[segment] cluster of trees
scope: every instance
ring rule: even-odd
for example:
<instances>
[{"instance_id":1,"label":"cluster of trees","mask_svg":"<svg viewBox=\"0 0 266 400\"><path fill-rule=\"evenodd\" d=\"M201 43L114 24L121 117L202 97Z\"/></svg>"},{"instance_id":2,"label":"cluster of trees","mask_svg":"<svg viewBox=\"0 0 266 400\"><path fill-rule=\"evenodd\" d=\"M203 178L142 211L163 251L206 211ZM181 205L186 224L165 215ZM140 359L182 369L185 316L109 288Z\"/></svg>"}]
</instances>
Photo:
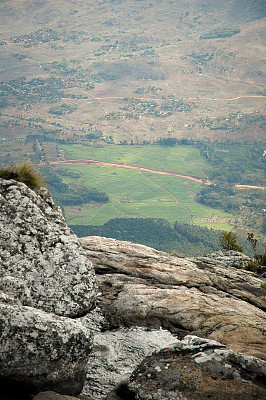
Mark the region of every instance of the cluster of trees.
<instances>
[{"instance_id":1,"label":"cluster of trees","mask_svg":"<svg viewBox=\"0 0 266 400\"><path fill-rule=\"evenodd\" d=\"M137 88L134 92L134 93L139 95L150 94L157 95L158 93L159 92L163 90L163 89L158 87L152 86L148 86L146 89L145 87Z\"/></svg>"},{"instance_id":2,"label":"cluster of trees","mask_svg":"<svg viewBox=\"0 0 266 400\"><path fill-rule=\"evenodd\" d=\"M219 117L212 119L208 118L200 119L199 123L202 128L208 127L212 130L226 130L230 132L241 130L242 131L246 129L252 125L255 125L262 129L264 129L266 125L266 119L264 115L259 112L255 112L248 114L237 112L238 113L233 113L226 117Z\"/></svg>"},{"instance_id":3,"label":"cluster of trees","mask_svg":"<svg viewBox=\"0 0 266 400\"><path fill-rule=\"evenodd\" d=\"M198 52L194 52L190 54L189 57L191 57L194 63L194 64L199 65L206 65L207 63L208 62L212 60L214 56L214 53L206 53Z\"/></svg>"},{"instance_id":4,"label":"cluster of trees","mask_svg":"<svg viewBox=\"0 0 266 400\"><path fill-rule=\"evenodd\" d=\"M113 54L126 57L132 57L135 55L141 55L139 56L148 55L150 56L155 54L155 50L149 45L145 44L147 41L147 39L142 37L137 37L133 39L125 41L120 41L116 40L115 42L111 43L105 44L98 49L94 53L95 56L100 56L108 54Z\"/></svg>"},{"instance_id":5,"label":"cluster of trees","mask_svg":"<svg viewBox=\"0 0 266 400\"><path fill-rule=\"evenodd\" d=\"M232 183L255 185L260 185L264 180L264 173L266 165L266 157L263 156L265 148L265 143L260 142L248 143L237 143L229 141L225 143L214 142L212 143L201 142L195 143L200 150L202 156L211 164L212 168L209 173L210 178L215 182L227 184L228 182L232 187Z\"/></svg>"},{"instance_id":6,"label":"cluster of trees","mask_svg":"<svg viewBox=\"0 0 266 400\"><path fill-rule=\"evenodd\" d=\"M72 105L68 105L70 104L63 103L63 104L55 106L50 107L49 109L49 113L57 115L63 115L71 113L75 111L77 107L78 106Z\"/></svg>"},{"instance_id":7,"label":"cluster of trees","mask_svg":"<svg viewBox=\"0 0 266 400\"><path fill-rule=\"evenodd\" d=\"M64 93L63 89L70 87L66 82L59 78L51 77L43 79L44 78L34 78L28 81L25 77L21 77L6 83L2 82L0 85L0 89L5 97L11 95L22 101L23 104L32 103L36 103L37 101L41 101L45 99L48 102L54 102L62 99L62 97L66 97L73 98L73 94Z\"/></svg>"},{"instance_id":8,"label":"cluster of trees","mask_svg":"<svg viewBox=\"0 0 266 400\"><path fill-rule=\"evenodd\" d=\"M192 107L196 107L194 103L183 103L185 102L181 99L176 100L173 98L169 98L163 102L161 106L161 110L171 112L177 111L178 112L190 112L192 108Z\"/></svg>"},{"instance_id":9,"label":"cluster of trees","mask_svg":"<svg viewBox=\"0 0 266 400\"><path fill-rule=\"evenodd\" d=\"M80 237L92 235L110 237L120 240L125 240L146 245L161 251L172 252L176 252L181 255L188 256L201 256L212 252L220 248L237 250L238 251L243 251L250 256L254 256L254 250L249 240L243 236L198 226L176 222L173 228L167 220L159 218L115 218L100 226L86 225L70 225L71 229ZM258 241L257 249L263 253L263 244ZM239 245L235 243L239 241Z\"/></svg>"},{"instance_id":10,"label":"cluster of trees","mask_svg":"<svg viewBox=\"0 0 266 400\"><path fill-rule=\"evenodd\" d=\"M175 112L191 112L192 107L196 107L194 103L184 103L182 99L175 99L171 97L164 100L160 107L156 101L141 100L134 98L125 98L127 105L119 108L128 112L124 115L128 118L138 119L139 117L144 115L150 117L156 117L163 118L167 117L171 115Z\"/></svg>"},{"instance_id":11,"label":"cluster of trees","mask_svg":"<svg viewBox=\"0 0 266 400\"><path fill-rule=\"evenodd\" d=\"M237 34L240 33L240 29L237 27L224 27L222 28L217 28L207 33L200 36L201 39L208 39L223 38L232 37L232 36Z\"/></svg>"},{"instance_id":12,"label":"cluster of trees","mask_svg":"<svg viewBox=\"0 0 266 400\"><path fill-rule=\"evenodd\" d=\"M81 31L71 31L71 33L67 33L66 30L56 31L50 28L46 29L40 29L36 31L31 33L13 37L10 39L15 43L23 43L24 47L28 47L37 46L41 43L49 43L62 40L64 42L74 41L75 42L83 40L88 38L87 32Z\"/></svg>"},{"instance_id":13,"label":"cluster of trees","mask_svg":"<svg viewBox=\"0 0 266 400\"><path fill-rule=\"evenodd\" d=\"M173 228L168 221L160 218L156 219L152 218L115 218L100 226L86 225L70 225L71 228L79 237L92 235L96 235L115 238L119 240L127 240L136 243L140 243L167 252L176 251L180 254L185 255L201 255L206 252L210 252L217 247L220 232L188 224L181 224L176 222Z\"/></svg>"},{"instance_id":14,"label":"cluster of trees","mask_svg":"<svg viewBox=\"0 0 266 400\"><path fill-rule=\"evenodd\" d=\"M52 195L56 203L61 206L67 206L85 204L91 202L104 203L109 201L108 196L103 192L98 191L94 188L89 188L75 184L70 186L63 182L61 178L50 168L45 168L43 172L44 172L46 179L47 184Z\"/></svg>"},{"instance_id":15,"label":"cluster of trees","mask_svg":"<svg viewBox=\"0 0 266 400\"><path fill-rule=\"evenodd\" d=\"M266 197L265 191L259 190L248 190L242 191L235 188L235 184L252 185L263 186L266 163L266 158L264 155L265 143L237 143L233 142L223 143L209 143L199 142L196 144L200 151L202 156L210 163L212 168L209 172L209 176L213 184L209 186L205 186L196 196L196 201L208 206L215 208L219 208L226 211L235 211L243 213L247 208L250 212L255 212L257 216L256 229L261 231L261 233L265 233L265 214L264 212ZM256 227L251 226L252 218L245 222L253 229Z\"/></svg>"}]
</instances>

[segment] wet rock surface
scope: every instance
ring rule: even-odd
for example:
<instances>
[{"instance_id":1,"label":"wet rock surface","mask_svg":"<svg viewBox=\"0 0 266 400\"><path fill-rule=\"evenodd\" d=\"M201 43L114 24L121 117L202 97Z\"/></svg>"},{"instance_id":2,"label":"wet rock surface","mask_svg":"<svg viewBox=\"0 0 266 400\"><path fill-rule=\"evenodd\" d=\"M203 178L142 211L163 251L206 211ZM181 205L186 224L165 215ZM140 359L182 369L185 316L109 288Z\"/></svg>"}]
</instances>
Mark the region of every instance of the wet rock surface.
<instances>
[{"instance_id":1,"label":"wet rock surface","mask_svg":"<svg viewBox=\"0 0 266 400\"><path fill-rule=\"evenodd\" d=\"M178 334L180 338L189 333L213 339L225 344L231 349L264 359L266 342L265 337L265 302L263 298L266 292L261 286L262 279L250 272L226 266L222 263L209 258L193 259L180 258L140 245L108 238L96 237L80 238L82 245L86 252L88 257L94 264L100 291L99 306L108 321L113 328L121 326L144 326L151 329L157 329L162 328Z\"/></svg>"},{"instance_id":2,"label":"wet rock surface","mask_svg":"<svg viewBox=\"0 0 266 400\"><path fill-rule=\"evenodd\" d=\"M130 399L137 400L204 400L208 399L219 400L264 400L266 395L266 362L253 357L235 353L219 343L211 340L203 339L192 336L186 336L183 341L153 354L145 359L135 370L128 380L120 384L107 396L106 400L126 400Z\"/></svg>"},{"instance_id":3,"label":"wet rock surface","mask_svg":"<svg viewBox=\"0 0 266 400\"><path fill-rule=\"evenodd\" d=\"M76 236L66 225L61 210L57 208L45 189L38 194L22 183L11 180L0 179L0 205L1 209L0 218L0 290L16 295L24 305L31 305L39 309L59 315L74 317L86 314L95 305L95 277L92 265L85 255Z\"/></svg>"}]
</instances>

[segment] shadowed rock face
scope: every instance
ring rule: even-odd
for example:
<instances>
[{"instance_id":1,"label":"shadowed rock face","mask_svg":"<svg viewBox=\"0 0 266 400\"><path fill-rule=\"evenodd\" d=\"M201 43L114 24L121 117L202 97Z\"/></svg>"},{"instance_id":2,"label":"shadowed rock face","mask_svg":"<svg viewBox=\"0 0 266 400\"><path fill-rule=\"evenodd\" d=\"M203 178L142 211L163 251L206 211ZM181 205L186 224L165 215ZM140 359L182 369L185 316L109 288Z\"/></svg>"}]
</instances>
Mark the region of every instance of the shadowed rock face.
<instances>
[{"instance_id":1,"label":"shadowed rock face","mask_svg":"<svg viewBox=\"0 0 266 400\"><path fill-rule=\"evenodd\" d=\"M12 180L6 180L0 179L0 206L1 210L0 217L0 289L19 298L24 305L29 305L59 315L74 317L86 314L95 305L95 277L91 262L86 257L80 245L76 236L67 226L60 210L55 205L45 189L38 194L33 191L23 184Z\"/></svg>"},{"instance_id":2,"label":"shadowed rock face","mask_svg":"<svg viewBox=\"0 0 266 400\"><path fill-rule=\"evenodd\" d=\"M231 349L264 359L266 342L264 333L265 325L265 302L262 297L266 295L266 290L261 288L261 279L256 277L253 273L226 266L222 263L209 258L191 259L179 258L144 246L102 237L90 237L79 239L88 257L94 264L98 278L98 282L101 293L99 300L99 305L112 327L125 326L144 326L154 329L162 327L182 336L188 333L210 338L218 341L226 345Z\"/></svg>"},{"instance_id":3,"label":"shadowed rock face","mask_svg":"<svg viewBox=\"0 0 266 400\"><path fill-rule=\"evenodd\" d=\"M204 400L208 399L219 400L264 400L266 395L265 377L266 373L266 363L256 358L233 352L217 342L186 335L183 341L160 351L146 358L136 369L127 381L122 383L107 396L106 400L127 400L131 399L152 400Z\"/></svg>"}]
</instances>

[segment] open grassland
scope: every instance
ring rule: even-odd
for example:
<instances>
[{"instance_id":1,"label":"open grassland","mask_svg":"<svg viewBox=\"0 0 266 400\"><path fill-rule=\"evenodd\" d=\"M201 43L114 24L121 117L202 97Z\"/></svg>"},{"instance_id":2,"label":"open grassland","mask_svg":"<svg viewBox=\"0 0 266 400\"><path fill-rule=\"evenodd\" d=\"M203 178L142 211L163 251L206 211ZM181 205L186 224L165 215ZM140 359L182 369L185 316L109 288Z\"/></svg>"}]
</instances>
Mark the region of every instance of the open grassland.
<instances>
[{"instance_id":1,"label":"open grassland","mask_svg":"<svg viewBox=\"0 0 266 400\"><path fill-rule=\"evenodd\" d=\"M131 217L166 218L171 224L176 221L229 230L232 228L232 217L229 213L225 213L197 203L194 199L195 193L201 189L202 184L187 179L121 168L98 165L65 165L56 168L64 168L81 175L79 182L89 187L95 187L109 195L110 203L103 205L86 205L75 208L75 213L66 207L66 214L71 225L101 225L114 217ZM197 150L190 146L167 147L163 146L107 146L103 148L92 148L84 146L65 146L61 146L67 153L68 159L89 159L142 166L155 170L159 167L161 171L186 174L190 173L196 176L206 177L204 170L206 166L204 161L200 156ZM69 183L71 178L67 177L64 181Z\"/></svg>"}]
</instances>

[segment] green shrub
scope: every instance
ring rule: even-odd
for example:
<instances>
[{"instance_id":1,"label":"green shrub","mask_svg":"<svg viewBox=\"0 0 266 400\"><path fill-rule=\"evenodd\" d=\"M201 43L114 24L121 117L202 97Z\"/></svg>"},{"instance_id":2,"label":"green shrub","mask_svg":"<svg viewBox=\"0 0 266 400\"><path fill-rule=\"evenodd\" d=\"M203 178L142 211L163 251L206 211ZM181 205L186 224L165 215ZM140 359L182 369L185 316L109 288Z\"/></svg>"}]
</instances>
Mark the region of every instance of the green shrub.
<instances>
[{"instance_id":1,"label":"green shrub","mask_svg":"<svg viewBox=\"0 0 266 400\"><path fill-rule=\"evenodd\" d=\"M247 270L260 274L262 273L262 269L261 267L266 265L266 249L265 252L262 254L255 254L254 259L248 261L248 264L246 268Z\"/></svg>"},{"instance_id":2,"label":"green shrub","mask_svg":"<svg viewBox=\"0 0 266 400\"><path fill-rule=\"evenodd\" d=\"M237 244L236 241L236 234L235 234L231 232L223 232L219 239L219 242L221 249L226 250L231 250L240 252L244 252L243 251L242 247Z\"/></svg>"},{"instance_id":3,"label":"green shrub","mask_svg":"<svg viewBox=\"0 0 266 400\"><path fill-rule=\"evenodd\" d=\"M34 190L38 189L41 187L46 186L44 178L42 177L31 162L27 161L19 165L15 164L7 167L0 170L0 178L7 179L13 179L17 181L25 184L29 187Z\"/></svg>"}]
</instances>

